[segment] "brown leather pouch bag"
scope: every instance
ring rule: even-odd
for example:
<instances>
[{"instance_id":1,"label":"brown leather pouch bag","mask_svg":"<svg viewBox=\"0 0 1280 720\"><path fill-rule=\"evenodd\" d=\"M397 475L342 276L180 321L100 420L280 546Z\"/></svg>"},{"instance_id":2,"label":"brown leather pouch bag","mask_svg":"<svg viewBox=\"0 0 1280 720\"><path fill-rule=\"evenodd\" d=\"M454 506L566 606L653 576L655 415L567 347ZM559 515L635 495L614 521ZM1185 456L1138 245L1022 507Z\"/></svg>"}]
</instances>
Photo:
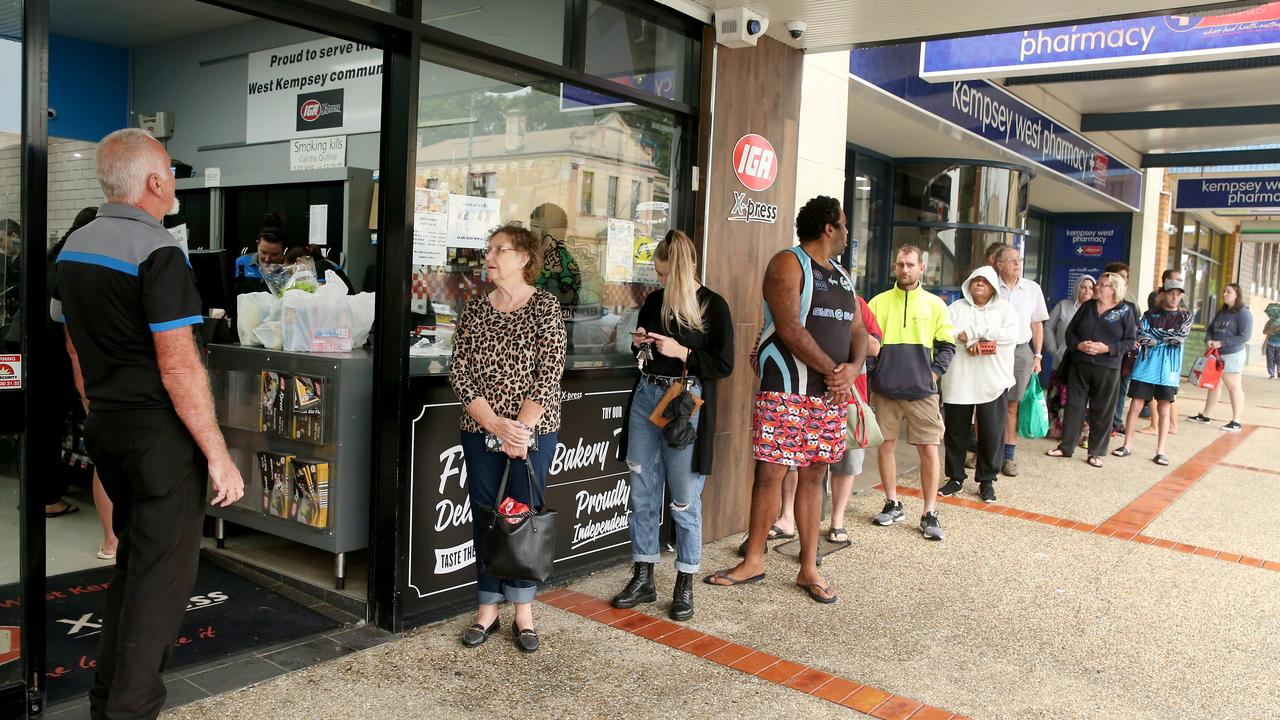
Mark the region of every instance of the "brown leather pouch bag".
<instances>
[{"instance_id":1,"label":"brown leather pouch bag","mask_svg":"<svg viewBox=\"0 0 1280 720\"><path fill-rule=\"evenodd\" d=\"M687 367L680 380L674 382L670 385L649 417L650 421L659 428L665 428L671 420L663 415L667 407L672 401L684 392L687 384ZM694 415L703 403L702 399L694 394Z\"/></svg>"}]
</instances>

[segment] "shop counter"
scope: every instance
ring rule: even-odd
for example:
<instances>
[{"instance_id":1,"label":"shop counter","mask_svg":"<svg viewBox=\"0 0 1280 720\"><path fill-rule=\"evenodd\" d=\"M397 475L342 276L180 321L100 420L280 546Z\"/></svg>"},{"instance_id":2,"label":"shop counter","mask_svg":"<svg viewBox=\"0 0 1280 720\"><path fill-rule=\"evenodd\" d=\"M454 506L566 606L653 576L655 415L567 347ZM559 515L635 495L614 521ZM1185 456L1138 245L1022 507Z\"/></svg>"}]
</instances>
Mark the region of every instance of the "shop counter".
<instances>
[{"instance_id":1,"label":"shop counter","mask_svg":"<svg viewBox=\"0 0 1280 720\"><path fill-rule=\"evenodd\" d=\"M372 355L364 350L333 354L281 352L257 347L210 344L208 364L216 413L229 450L245 482L245 497L228 508L209 507L208 513L217 519L218 547L225 547L224 520L334 554L335 586L341 590L345 584L345 553L368 547L372 456L370 431L373 373Z\"/></svg>"}]
</instances>

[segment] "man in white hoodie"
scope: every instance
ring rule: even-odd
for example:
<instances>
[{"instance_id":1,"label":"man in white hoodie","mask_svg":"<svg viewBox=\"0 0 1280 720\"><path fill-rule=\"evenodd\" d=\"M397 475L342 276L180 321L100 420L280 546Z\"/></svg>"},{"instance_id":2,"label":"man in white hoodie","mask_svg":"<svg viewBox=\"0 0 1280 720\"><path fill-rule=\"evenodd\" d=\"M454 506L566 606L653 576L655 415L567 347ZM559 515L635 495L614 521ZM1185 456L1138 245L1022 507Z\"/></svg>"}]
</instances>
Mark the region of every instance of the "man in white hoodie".
<instances>
[{"instance_id":1,"label":"man in white hoodie","mask_svg":"<svg viewBox=\"0 0 1280 720\"><path fill-rule=\"evenodd\" d=\"M949 305L950 320L956 331L957 350L949 371L941 380L944 419L946 428L944 438L946 483L940 490L940 495L949 496L959 493L966 478L965 455L970 442L975 411L978 431L978 443L976 476L982 501L992 503L996 500L993 484L998 477L1004 456L1004 443L1007 418L1006 391L1015 384L1014 366L1020 319L1011 302L998 297L999 277L991 266L981 266L973 271L962 287L964 298Z\"/></svg>"}]
</instances>

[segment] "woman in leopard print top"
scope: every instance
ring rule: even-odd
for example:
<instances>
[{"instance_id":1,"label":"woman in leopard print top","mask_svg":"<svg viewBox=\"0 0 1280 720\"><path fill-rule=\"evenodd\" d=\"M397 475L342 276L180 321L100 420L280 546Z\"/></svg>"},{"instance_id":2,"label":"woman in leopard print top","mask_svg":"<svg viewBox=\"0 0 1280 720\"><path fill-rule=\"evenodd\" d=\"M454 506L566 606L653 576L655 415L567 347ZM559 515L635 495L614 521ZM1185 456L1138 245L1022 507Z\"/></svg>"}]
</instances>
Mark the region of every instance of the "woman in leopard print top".
<instances>
[{"instance_id":1,"label":"woman in leopard print top","mask_svg":"<svg viewBox=\"0 0 1280 720\"><path fill-rule=\"evenodd\" d=\"M565 364L566 332L558 301L551 294L532 285L540 269L537 238L520 224L507 224L491 233L485 255L487 276L496 289L468 302L456 328L450 382L465 411L460 422L471 507L495 507L504 499L495 497L502 477L510 462L510 478L525 478L527 462L544 490L560 424L560 383ZM475 622L463 635L463 644L476 647L499 629L498 605L505 600L515 604L513 633L520 649L528 653L538 649L538 635L533 628L532 605L537 583L496 578L485 573L481 535L473 523L477 565L478 610ZM526 482L509 482L507 496L533 507ZM485 433L495 434L501 441L501 451L493 452L486 448Z\"/></svg>"}]
</instances>

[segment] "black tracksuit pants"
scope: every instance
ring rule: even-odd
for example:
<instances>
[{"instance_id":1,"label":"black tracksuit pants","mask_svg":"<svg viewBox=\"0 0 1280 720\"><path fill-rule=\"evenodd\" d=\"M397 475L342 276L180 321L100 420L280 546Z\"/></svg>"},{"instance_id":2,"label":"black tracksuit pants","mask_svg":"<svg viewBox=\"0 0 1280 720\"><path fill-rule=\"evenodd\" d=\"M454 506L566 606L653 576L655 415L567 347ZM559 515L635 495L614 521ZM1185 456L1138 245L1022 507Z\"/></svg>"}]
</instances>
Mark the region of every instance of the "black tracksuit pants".
<instances>
[{"instance_id":1,"label":"black tracksuit pants","mask_svg":"<svg viewBox=\"0 0 1280 720\"><path fill-rule=\"evenodd\" d=\"M207 461L173 409L141 409L90 413L86 423L86 445L113 505L113 528L119 540L115 574L107 590L94 684L90 692L90 713L93 720L128 720L157 718L165 702L166 690L161 676L171 656L196 578L207 484Z\"/></svg>"},{"instance_id":2,"label":"black tracksuit pants","mask_svg":"<svg viewBox=\"0 0 1280 720\"><path fill-rule=\"evenodd\" d=\"M1091 363L1073 360L1068 369L1067 407L1064 413L1062 437L1059 447L1065 456L1070 457L1077 446L1086 416L1086 405L1089 430L1088 456L1101 458L1107 454L1119 387L1121 372L1119 368L1109 368Z\"/></svg>"},{"instance_id":3,"label":"black tracksuit pants","mask_svg":"<svg viewBox=\"0 0 1280 720\"><path fill-rule=\"evenodd\" d=\"M965 456L970 445L975 418L978 431L976 478L979 483L997 480L1003 458L1008 406L1005 396L1001 395L990 402L974 405L944 403L944 419L946 430L944 437L945 459L944 469L947 480L958 480L962 482L966 479Z\"/></svg>"}]
</instances>

